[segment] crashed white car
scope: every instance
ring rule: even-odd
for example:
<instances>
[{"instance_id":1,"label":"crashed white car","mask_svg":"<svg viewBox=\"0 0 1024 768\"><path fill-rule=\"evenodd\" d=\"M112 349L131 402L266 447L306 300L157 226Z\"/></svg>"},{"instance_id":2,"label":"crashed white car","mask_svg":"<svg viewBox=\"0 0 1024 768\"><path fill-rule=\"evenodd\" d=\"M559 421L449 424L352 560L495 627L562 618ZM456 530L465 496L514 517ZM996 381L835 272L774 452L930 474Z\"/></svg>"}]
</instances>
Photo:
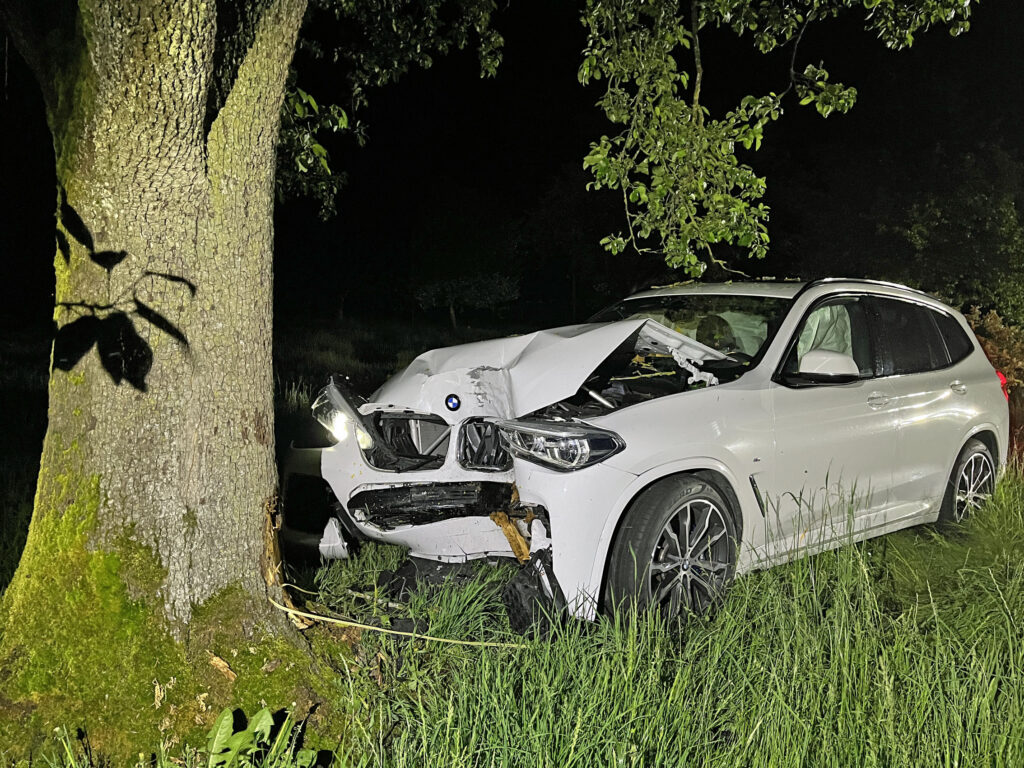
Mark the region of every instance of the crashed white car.
<instances>
[{"instance_id":1,"label":"crashed white car","mask_svg":"<svg viewBox=\"0 0 1024 768\"><path fill-rule=\"evenodd\" d=\"M417 557L449 562L496 556L518 558L549 595L583 618L612 603L657 604L668 614L705 611L737 573L936 519L958 520L990 493L1008 452L1008 411L1004 377L993 369L961 314L921 292L879 282L828 279L809 283L761 282L675 286L641 292L603 311L589 323L425 352L364 402L334 376L312 408L337 441L332 447L293 457L292 467L316 463L338 502L318 544L326 557L345 557L352 537L401 544Z\"/></svg>"}]
</instances>

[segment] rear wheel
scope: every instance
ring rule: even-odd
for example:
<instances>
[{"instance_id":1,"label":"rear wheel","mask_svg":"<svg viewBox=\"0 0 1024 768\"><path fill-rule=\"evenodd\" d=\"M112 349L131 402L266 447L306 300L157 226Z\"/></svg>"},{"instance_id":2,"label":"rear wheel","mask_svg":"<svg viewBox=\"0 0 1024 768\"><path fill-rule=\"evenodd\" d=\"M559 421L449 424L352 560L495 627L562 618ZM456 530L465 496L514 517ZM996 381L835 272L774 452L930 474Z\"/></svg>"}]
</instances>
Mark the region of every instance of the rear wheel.
<instances>
[{"instance_id":1,"label":"rear wheel","mask_svg":"<svg viewBox=\"0 0 1024 768\"><path fill-rule=\"evenodd\" d=\"M612 608L633 608L656 607L667 617L703 614L719 602L734 577L738 538L735 514L720 492L702 479L688 475L677 475L659 481L641 493L630 508L614 543L609 562L606 602Z\"/></svg>"},{"instance_id":2,"label":"rear wheel","mask_svg":"<svg viewBox=\"0 0 1024 768\"><path fill-rule=\"evenodd\" d=\"M961 452L948 482L939 518L942 523L961 523L988 499L994 490L996 474L994 460L987 446L979 440L971 438L965 445Z\"/></svg>"}]
</instances>

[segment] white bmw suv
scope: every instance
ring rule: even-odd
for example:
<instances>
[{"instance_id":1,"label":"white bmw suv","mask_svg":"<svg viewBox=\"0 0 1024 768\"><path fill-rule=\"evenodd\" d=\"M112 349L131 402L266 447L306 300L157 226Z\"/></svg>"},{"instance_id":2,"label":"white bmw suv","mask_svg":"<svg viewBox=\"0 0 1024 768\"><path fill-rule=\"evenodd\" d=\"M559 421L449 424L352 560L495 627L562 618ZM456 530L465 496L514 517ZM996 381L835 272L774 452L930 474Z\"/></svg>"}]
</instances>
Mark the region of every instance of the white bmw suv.
<instances>
[{"instance_id":1,"label":"white bmw suv","mask_svg":"<svg viewBox=\"0 0 1024 768\"><path fill-rule=\"evenodd\" d=\"M958 521L991 492L1007 454L1009 425L1005 379L993 369L961 314L925 294L898 285L860 280L830 279L811 282L702 283L654 289L631 296L595 316L590 323L426 352L363 402L335 376L313 404L314 414L338 442L322 451L294 450L290 467L317 467L338 501L318 544L325 557L345 557L353 537L403 544L417 557L451 562L493 556L517 557L550 597L588 618L610 603L657 604L668 614L705 611L738 573L936 519Z\"/></svg>"}]
</instances>

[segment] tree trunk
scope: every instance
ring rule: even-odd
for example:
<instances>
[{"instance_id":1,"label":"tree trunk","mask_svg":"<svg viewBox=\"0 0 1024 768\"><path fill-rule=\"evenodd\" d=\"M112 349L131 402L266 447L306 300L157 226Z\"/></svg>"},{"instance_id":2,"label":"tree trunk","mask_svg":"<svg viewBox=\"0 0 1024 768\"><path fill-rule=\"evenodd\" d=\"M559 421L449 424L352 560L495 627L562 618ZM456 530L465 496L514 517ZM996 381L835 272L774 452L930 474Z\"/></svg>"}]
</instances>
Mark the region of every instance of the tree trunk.
<instances>
[{"instance_id":1,"label":"tree trunk","mask_svg":"<svg viewBox=\"0 0 1024 768\"><path fill-rule=\"evenodd\" d=\"M456 315L454 302L449 302L448 306L451 325L453 330L457 330L457 319Z\"/></svg>"},{"instance_id":2,"label":"tree trunk","mask_svg":"<svg viewBox=\"0 0 1024 768\"><path fill-rule=\"evenodd\" d=\"M194 727L209 719L210 692L229 695L234 675L209 664L232 644L275 633L266 599L266 534L276 490L271 354L273 170L284 84L306 0L80 0L0 0L7 28L40 81L54 138L57 175L56 332L49 385L49 415L33 517L22 561L0 607L0 713L30 713L39 727L86 712L93 733L111 718L111 734L128 732L136 698L167 715L172 727L191 718Z\"/></svg>"}]
</instances>

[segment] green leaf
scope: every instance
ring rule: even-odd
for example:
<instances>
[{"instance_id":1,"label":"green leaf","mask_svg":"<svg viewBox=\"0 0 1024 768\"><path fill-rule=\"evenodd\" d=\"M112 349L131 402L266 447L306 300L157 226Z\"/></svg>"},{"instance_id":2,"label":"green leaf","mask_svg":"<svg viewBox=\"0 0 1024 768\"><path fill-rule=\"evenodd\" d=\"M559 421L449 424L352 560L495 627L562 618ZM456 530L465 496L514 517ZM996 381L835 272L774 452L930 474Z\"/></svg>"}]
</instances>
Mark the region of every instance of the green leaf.
<instances>
[{"instance_id":1,"label":"green leaf","mask_svg":"<svg viewBox=\"0 0 1024 768\"><path fill-rule=\"evenodd\" d=\"M233 732L233 711L229 708L225 708L216 719L213 726L208 734L207 751L210 753L211 759L210 765L214 767L213 756L223 750L228 740Z\"/></svg>"},{"instance_id":2,"label":"green leaf","mask_svg":"<svg viewBox=\"0 0 1024 768\"><path fill-rule=\"evenodd\" d=\"M226 750L233 758L237 759L237 756L244 754L250 754L256 746L256 740L255 735L251 728L234 733L228 740L226 744Z\"/></svg>"},{"instance_id":3,"label":"green leaf","mask_svg":"<svg viewBox=\"0 0 1024 768\"><path fill-rule=\"evenodd\" d=\"M249 723L249 729L253 732L258 743L268 743L274 723L272 714L268 708L264 708L254 715Z\"/></svg>"}]
</instances>

